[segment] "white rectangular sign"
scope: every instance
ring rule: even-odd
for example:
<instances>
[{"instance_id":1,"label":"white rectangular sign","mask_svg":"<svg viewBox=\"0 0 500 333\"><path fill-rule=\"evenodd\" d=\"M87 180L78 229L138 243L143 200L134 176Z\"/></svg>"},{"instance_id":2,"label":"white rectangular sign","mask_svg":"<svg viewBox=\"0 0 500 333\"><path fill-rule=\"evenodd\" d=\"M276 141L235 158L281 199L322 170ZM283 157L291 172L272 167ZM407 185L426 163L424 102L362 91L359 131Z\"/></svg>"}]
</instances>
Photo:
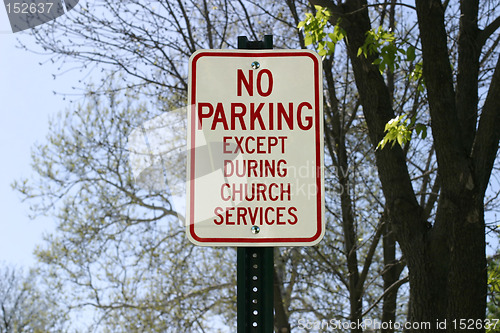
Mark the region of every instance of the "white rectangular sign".
<instances>
[{"instance_id":1,"label":"white rectangular sign","mask_svg":"<svg viewBox=\"0 0 500 333\"><path fill-rule=\"evenodd\" d=\"M316 53L306 50L199 50L191 56L189 65L188 112L188 172L186 225L188 238L197 245L223 246L301 246L318 244L325 232L324 214L323 108L321 59Z\"/></svg>"}]
</instances>

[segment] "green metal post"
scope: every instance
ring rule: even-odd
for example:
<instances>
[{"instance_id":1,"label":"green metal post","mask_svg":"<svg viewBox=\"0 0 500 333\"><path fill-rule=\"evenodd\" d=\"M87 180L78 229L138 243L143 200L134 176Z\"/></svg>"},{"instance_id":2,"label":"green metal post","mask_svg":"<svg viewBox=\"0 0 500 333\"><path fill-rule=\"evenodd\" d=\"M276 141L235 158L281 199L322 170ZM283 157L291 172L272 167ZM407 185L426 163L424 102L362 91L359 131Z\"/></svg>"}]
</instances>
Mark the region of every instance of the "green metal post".
<instances>
[{"instance_id":1,"label":"green metal post","mask_svg":"<svg viewBox=\"0 0 500 333\"><path fill-rule=\"evenodd\" d=\"M237 333L272 333L274 328L274 247L239 247L237 250ZM249 41L246 36L238 36L238 49L273 49L273 35L265 35L263 41Z\"/></svg>"}]
</instances>

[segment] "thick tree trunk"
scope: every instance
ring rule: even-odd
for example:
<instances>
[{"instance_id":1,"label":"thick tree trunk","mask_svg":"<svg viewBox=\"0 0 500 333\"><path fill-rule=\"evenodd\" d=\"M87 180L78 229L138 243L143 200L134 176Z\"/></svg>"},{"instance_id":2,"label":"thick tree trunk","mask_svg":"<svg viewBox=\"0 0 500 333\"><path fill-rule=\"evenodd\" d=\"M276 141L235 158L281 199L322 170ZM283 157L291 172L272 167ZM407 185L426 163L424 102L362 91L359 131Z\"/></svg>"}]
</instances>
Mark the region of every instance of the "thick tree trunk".
<instances>
[{"instance_id":1,"label":"thick tree trunk","mask_svg":"<svg viewBox=\"0 0 500 333\"><path fill-rule=\"evenodd\" d=\"M426 84L432 122L432 131L436 152L441 189L435 223L428 223L422 208L417 201L408 172L404 152L397 144L391 149L383 149L376 152L377 167L385 196L389 220L406 259L410 281L410 295L409 320L415 324L407 330L413 332L441 332L444 324L449 332L461 331L460 323L484 319L486 300L486 273L483 198L499 139L498 103L491 99L491 107L484 107L482 118L490 119L490 123L480 122L474 145L470 141L475 135L475 126L477 111L477 91L471 92L478 85L463 83L464 78L475 79L476 67L462 71L459 96L455 94L452 71L448 56L447 36L444 27L444 11L440 1L426 0L417 0L416 4L420 29L424 62L424 76ZM365 42L365 33L371 29L367 3L362 0L347 0L341 6L326 0L311 0L312 3L329 7L334 16L331 23L337 23L338 17L347 34L347 47L371 140L374 148L383 137L385 124L394 117L389 90L377 67L372 65L373 58L357 57L358 48ZM468 38L474 37L477 32L468 15L463 21L462 51L469 55L480 54L467 48ZM500 80L494 78L490 92L499 90L496 85ZM473 331L481 332L485 330L475 326ZM481 145L477 145L478 138L485 142ZM474 166L481 166L486 170L477 170ZM469 1L468 6L474 7L474 1ZM467 92L471 95L471 101L466 98Z\"/></svg>"},{"instance_id":2,"label":"thick tree trunk","mask_svg":"<svg viewBox=\"0 0 500 333\"><path fill-rule=\"evenodd\" d=\"M432 237L427 223L422 217L422 208L418 205L407 169L405 156L401 148L397 145L390 149L378 150L376 154L377 160L377 165L387 206L389 220L405 256L410 274L411 297L410 320L434 322L436 318L446 318L446 264L446 242L442 243L441 237ZM346 13L350 13L348 21L343 17L342 23L347 33L348 51L352 64L357 86L362 102L364 115L368 125L370 138L374 146L382 139L385 125L394 115L389 91L377 67L372 65L373 58L369 59L357 56L358 48L365 42L365 32L371 29L367 10L363 1L349 1L344 4L343 9ZM439 249L440 255L435 255Z\"/></svg>"},{"instance_id":3,"label":"thick tree trunk","mask_svg":"<svg viewBox=\"0 0 500 333\"><path fill-rule=\"evenodd\" d=\"M456 92L448 54L447 36L444 24L444 9L439 1L421 0L416 2L424 62L423 73L426 81L435 147L442 187L434 228L448 233L449 264L447 278L447 293L446 316L449 332L455 332L470 328L478 332L484 331L480 326L464 327L456 326L460 321L473 322L484 319L486 303L486 271L483 199L484 195L477 175L488 170L475 170L474 161L471 157L477 119L477 86L479 62L479 53L475 45L477 38L477 0L463 1L461 5L462 14L461 18L459 42L459 62Z\"/></svg>"}]
</instances>

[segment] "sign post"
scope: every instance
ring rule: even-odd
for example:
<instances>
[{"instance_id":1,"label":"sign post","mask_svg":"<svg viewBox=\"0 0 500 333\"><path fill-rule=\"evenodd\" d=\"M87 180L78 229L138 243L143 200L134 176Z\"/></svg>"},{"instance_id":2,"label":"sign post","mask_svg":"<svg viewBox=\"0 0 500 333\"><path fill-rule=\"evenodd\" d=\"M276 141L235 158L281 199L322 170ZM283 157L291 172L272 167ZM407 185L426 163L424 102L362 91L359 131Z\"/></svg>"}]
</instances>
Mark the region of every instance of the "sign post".
<instances>
[{"instance_id":1,"label":"sign post","mask_svg":"<svg viewBox=\"0 0 500 333\"><path fill-rule=\"evenodd\" d=\"M238 37L238 50L198 50L191 56L189 64L188 111L188 168L186 230L188 238L198 246L237 246L238 310L238 332L273 332L274 246L313 246L321 240L325 232L324 212L323 114L321 58L310 50L273 50L272 36L265 36L264 41L250 41L245 37Z\"/></svg>"},{"instance_id":2,"label":"sign post","mask_svg":"<svg viewBox=\"0 0 500 333\"><path fill-rule=\"evenodd\" d=\"M273 332L274 322L274 247L237 247L237 333L263 332ZM263 42L259 41L249 42L246 36L238 36L238 49L273 49L273 40L272 35L266 35Z\"/></svg>"}]
</instances>

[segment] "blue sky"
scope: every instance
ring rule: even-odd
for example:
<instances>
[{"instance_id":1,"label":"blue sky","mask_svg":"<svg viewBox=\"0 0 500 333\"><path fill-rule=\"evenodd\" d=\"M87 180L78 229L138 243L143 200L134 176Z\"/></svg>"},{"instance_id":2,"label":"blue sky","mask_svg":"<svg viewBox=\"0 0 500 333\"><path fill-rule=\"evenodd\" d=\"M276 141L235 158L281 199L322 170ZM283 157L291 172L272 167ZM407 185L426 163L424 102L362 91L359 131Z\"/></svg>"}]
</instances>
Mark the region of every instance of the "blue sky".
<instances>
[{"instance_id":1,"label":"blue sky","mask_svg":"<svg viewBox=\"0 0 500 333\"><path fill-rule=\"evenodd\" d=\"M42 233L54 231L54 224L50 218L40 217L35 220L28 219L28 204L20 202L20 197L10 186L13 180L31 176L30 157L30 150L34 143L43 141L48 129L48 117L69 107L69 102L63 100L62 93L72 93L71 86L78 86L77 80L81 78L81 73L77 71L66 73L54 80L53 75L58 73L57 66L48 61L48 57L16 48L18 39L36 49L32 36L25 32L13 34L8 22L4 6L0 4L0 111L2 118L0 125L0 149L2 156L0 170L0 210L2 214L0 220L0 263L3 262L25 266L32 266L35 261L32 254L36 245L42 243ZM498 243L493 238L493 244ZM55 95L53 91L60 93Z\"/></svg>"},{"instance_id":2,"label":"blue sky","mask_svg":"<svg viewBox=\"0 0 500 333\"><path fill-rule=\"evenodd\" d=\"M0 220L0 262L10 263L27 267L35 263L32 253L36 244L42 243L42 233L54 230L54 224L50 218L39 218L31 221L28 216L28 205L21 202L18 194L12 190L10 184L16 179L27 177L31 174L30 162L30 149L35 142L42 142L47 133L49 116L65 109L69 103L60 95L54 95L53 91L70 93L71 86L77 85L78 74L67 73L54 80L52 74L57 74L57 67L50 62L46 62L47 57L16 48L16 38L34 47L33 38L27 33L12 33L6 16L5 7L0 5L0 111L2 118L0 125L0 150L2 154L0 170L0 211L2 212ZM39 66L40 61L45 64Z\"/></svg>"}]
</instances>

